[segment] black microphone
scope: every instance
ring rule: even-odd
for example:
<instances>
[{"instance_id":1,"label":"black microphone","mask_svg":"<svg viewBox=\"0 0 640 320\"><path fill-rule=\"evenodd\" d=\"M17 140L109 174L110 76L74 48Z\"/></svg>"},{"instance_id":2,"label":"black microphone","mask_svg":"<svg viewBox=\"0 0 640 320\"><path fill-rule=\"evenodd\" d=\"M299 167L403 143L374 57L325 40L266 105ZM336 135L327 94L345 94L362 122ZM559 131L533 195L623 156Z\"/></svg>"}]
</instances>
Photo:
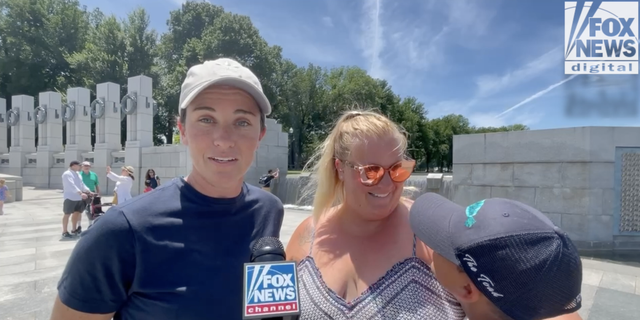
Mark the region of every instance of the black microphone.
<instances>
[{"instance_id":1,"label":"black microphone","mask_svg":"<svg viewBox=\"0 0 640 320\"><path fill-rule=\"evenodd\" d=\"M244 264L243 309L243 319L282 320L294 320L299 318L300 313L299 306L298 283L296 265L295 261L287 261L284 246L278 238L270 237L257 239L254 245L249 263Z\"/></svg>"},{"instance_id":2,"label":"black microphone","mask_svg":"<svg viewBox=\"0 0 640 320\"><path fill-rule=\"evenodd\" d=\"M283 245L279 239L274 237L265 237L257 240L253 246L251 258L250 262L271 262L286 261L286 253Z\"/></svg>"}]
</instances>

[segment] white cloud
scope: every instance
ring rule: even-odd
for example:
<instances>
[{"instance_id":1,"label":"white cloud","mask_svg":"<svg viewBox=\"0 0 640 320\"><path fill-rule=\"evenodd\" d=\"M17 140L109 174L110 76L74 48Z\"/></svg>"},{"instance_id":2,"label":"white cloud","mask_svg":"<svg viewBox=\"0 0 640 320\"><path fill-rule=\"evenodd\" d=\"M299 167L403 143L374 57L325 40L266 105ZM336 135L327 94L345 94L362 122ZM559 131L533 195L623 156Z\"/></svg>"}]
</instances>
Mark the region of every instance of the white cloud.
<instances>
[{"instance_id":1,"label":"white cloud","mask_svg":"<svg viewBox=\"0 0 640 320\"><path fill-rule=\"evenodd\" d=\"M489 5L472 0L449 0L445 2L436 0L414 3L377 0L364 0L362 6L362 12L359 37L362 53L367 62L369 72L372 76L384 78L391 82L395 79L401 78L405 80L410 76L422 77L426 71L445 70L450 50L456 46L471 47L480 47L499 38L496 34L492 34L490 28L496 14L500 1L492 1ZM407 12L417 13L407 17Z\"/></svg>"},{"instance_id":2,"label":"white cloud","mask_svg":"<svg viewBox=\"0 0 640 320\"><path fill-rule=\"evenodd\" d=\"M472 125L480 127L498 127L510 125L516 123L525 125L530 126L537 123L543 119L544 115L543 113L534 113L528 112L526 113L514 114L513 117L498 117L496 112L489 113L474 113L467 116L467 117Z\"/></svg>"},{"instance_id":3,"label":"white cloud","mask_svg":"<svg viewBox=\"0 0 640 320\"><path fill-rule=\"evenodd\" d=\"M526 104L546 94L556 88L573 79L579 75L575 74L561 81L551 85L548 87L530 96L512 107L497 115L496 118L503 117L504 115L509 113L525 104Z\"/></svg>"},{"instance_id":4,"label":"white cloud","mask_svg":"<svg viewBox=\"0 0 640 320\"><path fill-rule=\"evenodd\" d=\"M331 17L326 16L322 18L322 20L323 24L328 27L332 27L334 26L333 21Z\"/></svg>"},{"instance_id":5,"label":"white cloud","mask_svg":"<svg viewBox=\"0 0 640 320\"><path fill-rule=\"evenodd\" d=\"M520 123L528 125L534 124L542 119L543 114L539 113L534 114L526 113L521 113L505 115L511 111L525 104L546 94L555 88L563 84L566 80L551 85L545 89L530 96L506 111L499 113L494 110L483 112L477 111L477 106L495 105L490 97L500 94L518 85L527 83L539 76L561 65L562 53L562 47L557 47L518 67L502 74L490 74L479 76L476 80L476 89L474 94L471 98L464 100L442 101L433 106L430 110L435 117L451 113L465 114L472 124L478 126L500 126L515 123Z\"/></svg>"},{"instance_id":6,"label":"white cloud","mask_svg":"<svg viewBox=\"0 0 640 320\"><path fill-rule=\"evenodd\" d=\"M476 98L487 97L510 87L513 87L529 80L559 65L562 60L562 46L558 46L535 59L514 70L501 75L484 75L477 78L476 81L477 89Z\"/></svg>"},{"instance_id":7,"label":"white cloud","mask_svg":"<svg viewBox=\"0 0 640 320\"><path fill-rule=\"evenodd\" d=\"M381 21L382 7L381 0L365 0L363 6L363 15L361 25L361 47L363 51L363 54L368 61L370 74L374 77L385 78L386 71L383 66L381 56L380 56L385 45L385 40L383 34L383 29Z\"/></svg>"},{"instance_id":8,"label":"white cloud","mask_svg":"<svg viewBox=\"0 0 640 320\"><path fill-rule=\"evenodd\" d=\"M489 34L490 24L496 14L499 1L492 1L492 3L483 2L471 0L449 0L440 3L446 3L446 12L448 19L448 25L457 30L462 36L483 36ZM464 39L465 42L471 39Z\"/></svg>"}]
</instances>

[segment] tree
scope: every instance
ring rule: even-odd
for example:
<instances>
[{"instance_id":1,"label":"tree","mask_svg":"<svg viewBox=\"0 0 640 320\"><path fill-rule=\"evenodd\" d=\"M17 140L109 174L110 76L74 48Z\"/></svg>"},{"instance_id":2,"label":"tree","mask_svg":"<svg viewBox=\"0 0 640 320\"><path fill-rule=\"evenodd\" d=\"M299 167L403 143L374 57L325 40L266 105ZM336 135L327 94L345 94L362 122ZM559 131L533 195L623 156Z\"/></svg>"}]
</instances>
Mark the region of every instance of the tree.
<instances>
[{"instance_id":1,"label":"tree","mask_svg":"<svg viewBox=\"0 0 640 320\"><path fill-rule=\"evenodd\" d=\"M79 6L78 1L49 0L34 0L30 1L14 0L0 0L0 76L2 80L0 87L0 95L7 97L14 94L24 94L37 97L39 92L64 89L68 86L77 84L75 73L66 58L69 54L83 49L86 44L88 29L87 11Z\"/></svg>"}]
</instances>

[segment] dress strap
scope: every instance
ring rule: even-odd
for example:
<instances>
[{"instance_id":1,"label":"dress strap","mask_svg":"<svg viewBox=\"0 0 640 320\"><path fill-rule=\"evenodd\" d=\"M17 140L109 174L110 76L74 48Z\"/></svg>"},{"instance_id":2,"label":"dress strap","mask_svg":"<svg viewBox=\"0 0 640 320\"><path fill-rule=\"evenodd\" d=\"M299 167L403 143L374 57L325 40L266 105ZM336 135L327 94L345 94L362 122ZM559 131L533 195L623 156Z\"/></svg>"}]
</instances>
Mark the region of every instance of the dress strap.
<instances>
[{"instance_id":1,"label":"dress strap","mask_svg":"<svg viewBox=\"0 0 640 320\"><path fill-rule=\"evenodd\" d=\"M415 257L416 255L416 249L417 239L415 234L414 233L413 240L413 255L411 256Z\"/></svg>"},{"instance_id":2,"label":"dress strap","mask_svg":"<svg viewBox=\"0 0 640 320\"><path fill-rule=\"evenodd\" d=\"M308 254L310 257L312 254L312 250L315 238L315 227L313 227L313 228L310 235L309 251Z\"/></svg>"}]
</instances>

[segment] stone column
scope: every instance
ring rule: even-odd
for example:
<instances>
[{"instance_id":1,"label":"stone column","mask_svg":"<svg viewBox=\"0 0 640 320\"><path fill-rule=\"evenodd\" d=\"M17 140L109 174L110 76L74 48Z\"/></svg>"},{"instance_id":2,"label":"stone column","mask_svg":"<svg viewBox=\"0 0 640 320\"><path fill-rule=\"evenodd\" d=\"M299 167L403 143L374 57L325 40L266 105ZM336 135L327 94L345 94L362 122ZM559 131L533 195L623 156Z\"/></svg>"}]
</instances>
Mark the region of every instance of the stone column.
<instances>
[{"instance_id":1,"label":"stone column","mask_svg":"<svg viewBox=\"0 0 640 320\"><path fill-rule=\"evenodd\" d=\"M39 137L38 141L37 154L36 187L50 188L50 171L54 164L54 159L53 155L63 151L62 138L62 119L61 112L62 98L60 93L48 91L39 94L39 105L35 110L34 115L34 119L38 127L38 131Z\"/></svg>"},{"instance_id":2,"label":"stone column","mask_svg":"<svg viewBox=\"0 0 640 320\"><path fill-rule=\"evenodd\" d=\"M72 160L83 161L82 153L87 152L92 150L91 141L91 128L90 105L90 89L76 87L67 89L67 105L64 106L63 111L64 120L66 123L66 135L65 162L67 166Z\"/></svg>"},{"instance_id":3,"label":"stone column","mask_svg":"<svg viewBox=\"0 0 640 320\"><path fill-rule=\"evenodd\" d=\"M288 134L282 131L282 125L278 124L276 120L267 118L265 123L266 127L266 132L255 154L255 159L245 175L245 182L250 184L257 185L259 178L270 170L279 169L280 173L279 176L281 180L286 179L288 168Z\"/></svg>"},{"instance_id":4,"label":"stone column","mask_svg":"<svg viewBox=\"0 0 640 320\"><path fill-rule=\"evenodd\" d=\"M124 107L122 111L131 110L127 115L127 139L125 147L125 159L126 165L132 166L135 171L135 181L132 190L132 195L139 194L144 185L144 173L140 171L143 169L142 160L142 148L153 147L153 135L152 78L140 74L140 76L128 78L128 95L123 98L122 103Z\"/></svg>"},{"instance_id":5,"label":"stone column","mask_svg":"<svg viewBox=\"0 0 640 320\"><path fill-rule=\"evenodd\" d=\"M0 97L0 154L8 153L8 136L7 127L6 100Z\"/></svg>"},{"instance_id":6,"label":"stone column","mask_svg":"<svg viewBox=\"0 0 640 320\"><path fill-rule=\"evenodd\" d=\"M102 195L112 195L115 184L106 177L106 167L112 165L113 161L112 152L122 150L121 137L121 121L120 98L120 85L110 82L106 82L97 85L96 93L97 99L101 101L104 107L104 113L96 119L96 142L94 150L94 159L93 170L99 175L99 186ZM114 168L114 172L119 173L118 168ZM99 109L98 103L92 103ZM96 110L98 116L101 110Z\"/></svg>"},{"instance_id":7,"label":"stone column","mask_svg":"<svg viewBox=\"0 0 640 320\"><path fill-rule=\"evenodd\" d=\"M121 132L120 89L119 85L111 82L103 83L97 85L97 100L101 102L91 102L96 108L96 143L95 148L106 148L118 151L122 149L121 140ZM99 109L104 108L102 113Z\"/></svg>"},{"instance_id":8,"label":"stone column","mask_svg":"<svg viewBox=\"0 0 640 320\"><path fill-rule=\"evenodd\" d=\"M20 95L16 96L12 96L12 108L6 118L10 120L12 139L10 150L9 174L19 176L23 175L22 169L26 164L26 154L36 153L35 140L35 127L33 119L34 103L34 97L25 95ZM17 123L11 123L17 120Z\"/></svg>"}]
</instances>

